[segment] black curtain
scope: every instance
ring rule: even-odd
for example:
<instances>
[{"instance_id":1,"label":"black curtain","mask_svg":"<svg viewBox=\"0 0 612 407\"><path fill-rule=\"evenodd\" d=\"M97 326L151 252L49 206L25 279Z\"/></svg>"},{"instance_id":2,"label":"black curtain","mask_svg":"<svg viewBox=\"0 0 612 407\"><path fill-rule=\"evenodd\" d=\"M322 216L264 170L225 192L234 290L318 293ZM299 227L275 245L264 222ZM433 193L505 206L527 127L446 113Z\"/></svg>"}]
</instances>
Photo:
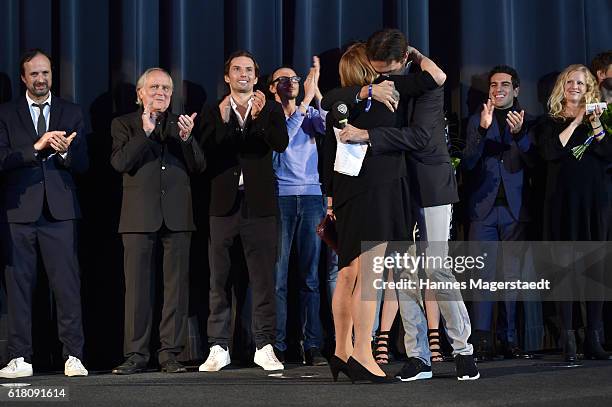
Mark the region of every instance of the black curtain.
<instances>
[{"instance_id":1,"label":"black curtain","mask_svg":"<svg viewBox=\"0 0 612 407\"><path fill-rule=\"evenodd\" d=\"M540 109L537 92L538 81L548 73L559 71L571 63L588 63L595 54L611 47L612 2L608 0L462 0L450 2L441 0L187 0L3 0L0 5L0 94L1 102L21 93L18 59L24 49L39 47L50 52L54 60L54 90L56 94L81 104L90 118L93 101L108 92L114 92L112 112L119 113L133 108L131 95L121 93L122 86L133 84L141 72L152 66L161 66L171 71L176 87L173 100L173 109L195 108L205 100L215 100L225 92L222 75L223 61L229 53L241 47L255 53L264 74L283 64L293 65L298 72L305 73L313 55L325 54L353 40L364 39L374 30L384 27L397 27L404 31L413 45L438 59L450 75L448 86L451 96L449 109L467 116L468 89L476 82L474 78L496 64L505 63L516 67L523 80L521 94L522 104L535 113ZM337 68L331 61L322 67L326 77L335 78Z\"/></svg>"},{"instance_id":2,"label":"black curtain","mask_svg":"<svg viewBox=\"0 0 612 407\"><path fill-rule=\"evenodd\" d=\"M0 5L0 71L3 75L2 101L21 93L18 62L20 54L26 49L38 47L50 53L54 61L54 93L83 105L88 117L92 113L89 109L96 99L108 92L113 93L113 113L121 113L132 108L133 95L124 95L122 87L134 84L139 75L149 67L160 66L170 71L175 83L173 109L179 111L186 107L194 108L208 98L215 100L225 92L222 69L225 56L237 49L247 49L255 55L263 72L267 73L283 64L291 64L300 72L306 72L313 56L335 49L353 40L366 39L371 32L384 26L390 26L402 28L418 46L426 50L428 37L427 2L419 0L403 1L287 0L103 0L94 2L83 0L4 0ZM337 66L327 65L322 68L335 74Z\"/></svg>"},{"instance_id":3,"label":"black curtain","mask_svg":"<svg viewBox=\"0 0 612 407\"><path fill-rule=\"evenodd\" d=\"M462 104L453 105L454 110L462 110L464 117L473 111L475 101L467 95L472 86L478 91L488 92L488 84L482 82L482 77L493 65L506 64L516 68L521 79L519 99L525 110L532 114L543 114L545 102L547 82L554 81L556 74L570 64L579 63L589 65L591 60L597 53L612 49L612 0L500 0L496 1L476 0L462 0L459 17L461 24L461 41L460 90ZM478 106L483 102L481 97Z\"/></svg>"}]
</instances>

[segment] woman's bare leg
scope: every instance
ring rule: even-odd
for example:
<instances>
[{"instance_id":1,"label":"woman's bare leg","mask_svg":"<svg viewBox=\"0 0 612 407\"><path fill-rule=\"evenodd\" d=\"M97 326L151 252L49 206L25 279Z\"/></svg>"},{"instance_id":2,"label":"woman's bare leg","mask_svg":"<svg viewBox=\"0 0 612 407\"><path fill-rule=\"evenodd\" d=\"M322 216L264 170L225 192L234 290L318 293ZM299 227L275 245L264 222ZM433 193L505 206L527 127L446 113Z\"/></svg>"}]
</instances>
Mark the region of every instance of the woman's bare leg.
<instances>
[{"instance_id":1,"label":"woman's bare leg","mask_svg":"<svg viewBox=\"0 0 612 407\"><path fill-rule=\"evenodd\" d=\"M373 283L375 278L380 278L380 275L374 275L372 268L372 256L384 256L386 248L386 243L378 245L366 253L363 253L358 260L358 265L363 265L358 271L355 289L353 296L353 303L352 311L355 335L355 340L353 353L352 357L365 367L372 373L379 376L385 376L385 374L375 360L371 350L371 333L375 319L376 305L376 292Z\"/></svg>"},{"instance_id":2,"label":"woman's bare leg","mask_svg":"<svg viewBox=\"0 0 612 407\"><path fill-rule=\"evenodd\" d=\"M348 266L343 268L339 271L335 289L332 300L332 309L336 339L335 355L346 362L353 352L352 331L353 326L352 313L352 298L358 271L358 260L356 259Z\"/></svg>"}]
</instances>

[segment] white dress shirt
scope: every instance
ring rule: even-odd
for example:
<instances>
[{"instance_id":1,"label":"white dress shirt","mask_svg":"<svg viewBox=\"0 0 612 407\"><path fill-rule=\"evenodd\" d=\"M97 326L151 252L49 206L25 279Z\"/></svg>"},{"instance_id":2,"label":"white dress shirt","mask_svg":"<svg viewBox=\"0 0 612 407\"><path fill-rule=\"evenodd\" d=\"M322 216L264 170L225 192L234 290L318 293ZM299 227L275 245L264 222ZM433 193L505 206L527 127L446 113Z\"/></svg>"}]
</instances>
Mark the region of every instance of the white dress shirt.
<instances>
[{"instance_id":1,"label":"white dress shirt","mask_svg":"<svg viewBox=\"0 0 612 407\"><path fill-rule=\"evenodd\" d=\"M230 104L232 108L236 115L239 124L242 130L244 129L245 122L251 112L253 99L251 97L248 101L248 106L244 118L243 118L237 109L238 105L230 95ZM239 180L239 189L243 189L244 187L243 173L241 169Z\"/></svg>"},{"instance_id":2,"label":"white dress shirt","mask_svg":"<svg viewBox=\"0 0 612 407\"><path fill-rule=\"evenodd\" d=\"M52 98L51 92L49 92L47 99L40 103L36 103L33 99L30 98L28 93L26 90L26 98L31 116L35 130L37 130L39 116L40 114L40 109L32 104L46 104L43 109L43 116L44 114L46 128L45 129L46 133L49 129L50 115L50 109ZM67 151L66 153L61 153L60 155L64 160L67 155ZM58 153L54 152L45 159L47 159Z\"/></svg>"}]
</instances>

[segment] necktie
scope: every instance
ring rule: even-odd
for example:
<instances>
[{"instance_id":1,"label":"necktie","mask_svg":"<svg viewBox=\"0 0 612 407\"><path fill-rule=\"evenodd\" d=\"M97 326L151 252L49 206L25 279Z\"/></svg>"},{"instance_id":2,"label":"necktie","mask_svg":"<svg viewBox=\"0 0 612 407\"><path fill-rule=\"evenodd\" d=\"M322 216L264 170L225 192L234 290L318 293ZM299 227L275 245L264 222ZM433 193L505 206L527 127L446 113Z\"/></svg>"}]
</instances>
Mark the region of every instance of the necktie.
<instances>
[{"instance_id":1,"label":"necktie","mask_svg":"<svg viewBox=\"0 0 612 407\"><path fill-rule=\"evenodd\" d=\"M44 113L44 108L48 103L39 104L33 103L32 106L39 108L40 112L37 123L37 133L40 138L46 131L46 123Z\"/></svg>"}]
</instances>

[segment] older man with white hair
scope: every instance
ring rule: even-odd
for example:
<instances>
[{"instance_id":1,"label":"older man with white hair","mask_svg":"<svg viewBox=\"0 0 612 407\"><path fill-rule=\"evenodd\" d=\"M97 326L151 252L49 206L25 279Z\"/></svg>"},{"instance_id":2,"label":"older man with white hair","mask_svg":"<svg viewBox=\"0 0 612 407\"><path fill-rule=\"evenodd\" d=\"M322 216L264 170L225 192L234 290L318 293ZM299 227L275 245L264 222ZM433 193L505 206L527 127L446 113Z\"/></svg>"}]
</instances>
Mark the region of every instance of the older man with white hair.
<instances>
[{"instance_id":1,"label":"older man with white hair","mask_svg":"<svg viewBox=\"0 0 612 407\"><path fill-rule=\"evenodd\" d=\"M203 171L205 164L203 152L191 134L196 114L179 116L168 111L173 90L172 78L162 68L151 68L144 72L137 84L137 103L141 106L138 111L116 118L111 126L112 144L111 165L123 175L123 197L119 229L124 246L125 300L124 363L112 370L113 374L132 374L145 370L149 360L149 344L151 331L157 249L163 246L163 271L164 293L162 315L159 329L161 346L157 354L162 372L173 373L185 372L186 368L175 359L184 348L188 311L188 277L191 233L195 230L189 174Z\"/></svg>"}]
</instances>

